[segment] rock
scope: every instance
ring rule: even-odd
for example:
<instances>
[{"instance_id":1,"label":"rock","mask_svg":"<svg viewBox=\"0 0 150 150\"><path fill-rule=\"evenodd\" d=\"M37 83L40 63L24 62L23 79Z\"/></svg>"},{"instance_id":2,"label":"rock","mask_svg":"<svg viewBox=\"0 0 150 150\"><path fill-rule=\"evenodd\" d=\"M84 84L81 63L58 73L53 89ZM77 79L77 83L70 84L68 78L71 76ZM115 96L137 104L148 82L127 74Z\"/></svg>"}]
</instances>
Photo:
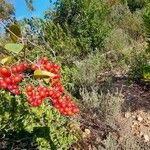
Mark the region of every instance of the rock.
<instances>
[{"instance_id":1,"label":"rock","mask_svg":"<svg viewBox=\"0 0 150 150\"><path fill-rule=\"evenodd\" d=\"M143 132L140 132L140 137L144 136L143 135Z\"/></svg>"},{"instance_id":2,"label":"rock","mask_svg":"<svg viewBox=\"0 0 150 150\"><path fill-rule=\"evenodd\" d=\"M134 115L131 117L134 119L137 117Z\"/></svg>"},{"instance_id":3,"label":"rock","mask_svg":"<svg viewBox=\"0 0 150 150\"><path fill-rule=\"evenodd\" d=\"M82 138L86 138L89 137L89 136L91 132L89 129L85 129L83 133L82 134Z\"/></svg>"},{"instance_id":4,"label":"rock","mask_svg":"<svg viewBox=\"0 0 150 150\"><path fill-rule=\"evenodd\" d=\"M150 140L149 136L147 135L143 135L144 139L144 142L149 142Z\"/></svg>"},{"instance_id":5,"label":"rock","mask_svg":"<svg viewBox=\"0 0 150 150\"><path fill-rule=\"evenodd\" d=\"M125 114L125 118L127 118L131 117L131 113L127 112Z\"/></svg>"},{"instance_id":6,"label":"rock","mask_svg":"<svg viewBox=\"0 0 150 150\"><path fill-rule=\"evenodd\" d=\"M85 133L88 135L92 132L88 129L85 129Z\"/></svg>"},{"instance_id":7,"label":"rock","mask_svg":"<svg viewBox=\"0 0 150 150\"><path fill-rule=\"evenodd\" d=\"M140 123L141 122L143 121L143 118L140 116L138 116L137 119Z\"/></svg>"}]
</instances>

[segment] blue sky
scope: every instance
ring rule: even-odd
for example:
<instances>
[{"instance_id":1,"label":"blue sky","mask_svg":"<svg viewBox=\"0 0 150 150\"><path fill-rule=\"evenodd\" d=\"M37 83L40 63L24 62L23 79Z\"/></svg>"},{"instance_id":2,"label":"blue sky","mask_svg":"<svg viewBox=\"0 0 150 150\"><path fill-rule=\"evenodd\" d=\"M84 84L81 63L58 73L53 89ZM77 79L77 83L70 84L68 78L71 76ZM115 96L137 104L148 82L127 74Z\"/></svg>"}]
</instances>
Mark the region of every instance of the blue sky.
<instances>
[{"instance_id":1,"label":"blue sky","mask_svg":"<svg viewBox=\"0 0 150 150\"><path fill-rule=\"evenodd\" d=\"M11 1L13 4L15 8L15 15L17 19L18 20L19 20L25 17L29 18L32 17L39 17L43 18L44 16L44 11L53 6L52 5L49 1L50 0L33 0L33 5L35 9L36 10L32 12L28 11L28 9L25 3L25 0L11 0ZM53 0L54 3L55 0Z\"/></svg>"}]
</instances>

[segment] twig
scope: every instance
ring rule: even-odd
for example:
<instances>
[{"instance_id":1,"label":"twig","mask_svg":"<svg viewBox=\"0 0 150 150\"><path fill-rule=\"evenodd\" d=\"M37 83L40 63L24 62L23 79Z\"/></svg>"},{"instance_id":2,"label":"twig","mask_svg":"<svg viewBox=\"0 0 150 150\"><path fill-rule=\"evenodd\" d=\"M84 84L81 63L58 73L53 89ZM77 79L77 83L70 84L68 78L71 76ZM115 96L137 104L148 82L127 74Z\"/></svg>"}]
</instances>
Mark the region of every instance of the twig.
<instances>
[{"instance_id":1,"label":"twig","mask_svg":"<svg viewBox=\"0 0 150 150\"><path fill-rule=\"evenodd\" d=\"M6 27L7 31L8 31L17 38L23 43L25 43L22 41L27 40L27 42L28 42L32 45L38 48L43 51L43 49L39 46L33 42L26 38L21 37L23 38L18 37L16 34L14 34L9 28L8 29L2 21L0 21L0 25L1 23L5 29ZM52 52L55 58L55 53L51 47L46 43L45 42L47 41L43 40L46 45ZM43 38L42 37L42 39L43 39Z\"/></svg>"}]
</instances>

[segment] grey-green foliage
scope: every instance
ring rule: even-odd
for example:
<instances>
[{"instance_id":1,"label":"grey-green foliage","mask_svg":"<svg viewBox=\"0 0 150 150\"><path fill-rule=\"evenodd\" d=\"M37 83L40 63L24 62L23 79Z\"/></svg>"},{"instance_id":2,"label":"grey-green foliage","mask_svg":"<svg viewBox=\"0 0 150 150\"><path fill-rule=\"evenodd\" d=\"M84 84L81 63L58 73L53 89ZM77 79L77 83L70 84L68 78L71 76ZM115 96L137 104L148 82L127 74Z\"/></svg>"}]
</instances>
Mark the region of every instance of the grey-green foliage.
<instances>
[{"instance_id":1,"label":"grey-green foliage","mask_svg":"<svg viewBox=\"0 0 150 150\"><path fill-rule=\"evenodd\" d=\"M112 10L110 16L109 15L109 20L114 29L122 28L120 29L125 30L123 31L131 37L128 38L132 38L136 40L140 37L144 35L143 28L143 24L142 15L143 11L138 11L134 13L131 13L129 9L126 5L123 5L119 3L120 4L115 4L117 5L112 6Z\"/></svg>"},{"instance_id":2,"label":"grey-green foliage","mask_svg":"<svg viewBox=\"0 0 150 150\"><path fill-rule=\"evenodd\" d=\"M73 61L73 65L70 67L69 65L69 67L65 65L66 66L62 66L62 74L63 80L66 86L67 87L72 89L76 87L88 87L94 85L98 83L98 77L103 76L103 74L104 72L109 70L111 66L110 61L106 59L106 56L100 52L90 53L84 60L79 60Z\"/></svg>"}]
</instances>

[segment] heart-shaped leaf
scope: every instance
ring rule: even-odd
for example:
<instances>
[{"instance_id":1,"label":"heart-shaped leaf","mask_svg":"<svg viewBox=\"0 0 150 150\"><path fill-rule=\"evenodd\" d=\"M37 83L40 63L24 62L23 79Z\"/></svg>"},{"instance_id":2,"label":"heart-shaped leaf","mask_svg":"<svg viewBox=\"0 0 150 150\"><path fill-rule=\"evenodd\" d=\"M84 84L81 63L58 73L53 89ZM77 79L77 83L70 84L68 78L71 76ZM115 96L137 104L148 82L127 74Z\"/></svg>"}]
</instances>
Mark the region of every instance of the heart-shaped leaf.
<instances>
[{"instance_id":1,"label":"heart-shaped leaf","mask_svg":"<svg viewBox=\"0 0 150 150\"><path fill-rule=\"evenodd\" d=\"M4 48L10 52L12 52L18 54L24 47L24 45L22 44L13 43L10 43L6 44Z\"/></svg>"},{"instance_id":2,"label":"heart-shaped leaf","mask_svg":"<svg viewBox=\"0 0 150 150\"><path fill-rule=\"evenodd\" d=\"M34 77L37 78L41 78L54 77L56 75L52 73L47 71L39 70L35 70L34 73Z\"/></svg>"}]
</instances>

